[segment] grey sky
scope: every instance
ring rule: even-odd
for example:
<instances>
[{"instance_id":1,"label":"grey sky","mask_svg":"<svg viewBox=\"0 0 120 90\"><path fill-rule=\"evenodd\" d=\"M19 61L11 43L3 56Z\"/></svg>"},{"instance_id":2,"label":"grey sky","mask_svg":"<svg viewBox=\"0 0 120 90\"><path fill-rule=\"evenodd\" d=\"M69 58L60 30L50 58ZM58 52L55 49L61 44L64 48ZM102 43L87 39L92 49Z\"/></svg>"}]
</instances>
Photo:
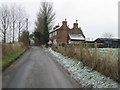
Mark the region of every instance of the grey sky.
<instances>
[{"instance_id":1,"label":"grey sky","mask_svg":"<svg viewBox=\"0 0 120 90\"><path fill-rule=\"evenodd\" d=\"M85 36L91 38L96 39L97 37L101 37L101 35L105 32L109 32L113 34L115 36L113 37L118 37L118 1L120 0L48 0L46 1L51 1L53 2L54 10L56 13L56 17L54 25L57 25L59 23L61 25L63 20L66 18L68 22L69 27L72 28L73 26L73 24L76 20L77 18L79 25L79 27L81 27ZM29 14L30 26L30 31L33 31L35 25L34 22L37 16L37 12L39 11L40 3L40 2L44 0L1 0L0 3L0 5L4 3L5 4L9 4L14 2L15 3L20 5L25 8L26 12Z\"/></svg>"}]
</instances>

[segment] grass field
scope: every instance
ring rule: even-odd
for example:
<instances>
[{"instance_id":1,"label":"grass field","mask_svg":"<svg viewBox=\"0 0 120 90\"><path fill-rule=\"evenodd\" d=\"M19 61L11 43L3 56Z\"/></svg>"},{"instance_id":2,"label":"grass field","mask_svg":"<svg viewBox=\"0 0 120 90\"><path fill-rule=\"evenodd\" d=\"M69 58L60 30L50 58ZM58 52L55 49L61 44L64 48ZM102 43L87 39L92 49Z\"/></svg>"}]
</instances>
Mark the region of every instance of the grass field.
<instances>
[{"instance_id":1,"label":"grass field","mask_svg":"<svg viewBox=\"0 0 120 90\"><path fill-rule=\"evenodd\" d=\"M5 66L14 60L21 54L25 51L25 48L23 48L13 53L9 56L5 58L4 57L1 61L0 59L0 67L4 67Z\"/></svg>"},{"instance_id":2,"label":"grass field","mask_svg":"<svg viewBox=\"0 0 120 90\"><path fill-rule=\"evenodd\" d=\"M113 58L117 60L118 56L118 48L98 48L98 50L100 53L101 54L106 55L110 55L108 54L112 55Z\"/></svg>"},{"instance_id":3,"label":"grass field","mask_svg":"<svg viewBox=\"0 0 120 90\"><path fill-rule=\"evenodd\" d=\"M84 45L79 46L71 45L67 45L66 47L54 46L53 45L52 49L64 55L65 56L69 56L67 57L72 58L82 61L84 65L85 65L92 68L94 70L96 70L104 75L106 75L106 76L118 81L119 77L118 79L118 49L116 48L93 48L82 46Z\"/></svg>"},{"instance_id":4,"label":"grass field","mask_svg":"<svg viewBox=\"0 0 120 90\"><path fill-rule=\"evenodd\" d=\"M104 56L108 56L108 55L112 56L113 59L118 60L118 48L97 48L98 55L99 54ZM96 48L91 48L91 51L94 51L95 49Z\"/></svg>"}]
</instances>

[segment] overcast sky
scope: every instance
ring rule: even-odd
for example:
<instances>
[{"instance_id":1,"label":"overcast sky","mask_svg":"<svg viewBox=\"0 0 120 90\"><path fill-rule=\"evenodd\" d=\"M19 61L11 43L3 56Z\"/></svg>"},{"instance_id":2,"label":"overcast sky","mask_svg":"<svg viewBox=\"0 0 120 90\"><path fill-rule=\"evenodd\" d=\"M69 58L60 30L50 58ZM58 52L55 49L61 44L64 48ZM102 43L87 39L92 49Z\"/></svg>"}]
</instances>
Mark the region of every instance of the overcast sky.
<instances>
[{"instance_id":1,"label":"overcast sky","mask_svg":"<svg viewBox=\"0 0 120 90\"><path fill-rule=\"evenodd\" d=\"M56 17L54 25L57 25L59 22L59 25L61 25L63 20L67 19L69 27L72 28L73 26L73 22L74 24L77 18L78 21L78 26L82 28L83 32L87 38L91 38L95 39L102 36L103 33L108 32L113 34L115 36L113 37L118 37L118 1L120 0L46 0L52 2L53 2L53 6L54 10L56 13ZM37 16L38 10L39 12L40 2L44 0L0 0L0 5L5 4L15 3L22 6L25 9L29 16L29 20L30 22L29 27L30 25L29 30L32 32L34 29L35 25L34 23Z\"/></svg>"}]
</instances>

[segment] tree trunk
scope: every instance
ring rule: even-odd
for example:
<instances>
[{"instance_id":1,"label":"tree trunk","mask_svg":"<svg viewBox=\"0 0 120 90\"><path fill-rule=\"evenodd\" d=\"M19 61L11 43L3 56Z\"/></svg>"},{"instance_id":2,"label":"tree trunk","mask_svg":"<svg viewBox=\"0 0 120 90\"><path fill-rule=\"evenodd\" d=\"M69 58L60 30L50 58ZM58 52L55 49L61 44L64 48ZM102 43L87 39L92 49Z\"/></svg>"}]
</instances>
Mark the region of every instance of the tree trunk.
<instances>
[{"instance_id":1,"label":"tree trunk","mask_svg":"<svg viewBox=\"0 0 120 90\"><path fill-rule=\"evenodd\" d=\"M4 33L4 38L3 42L6 43L6 30Z\"/></svg>"},{"instance_id":2,"label":"tree trunk","mask_svg":"<svg viewBox=\"0 0 120 90\"><path fill-rule=\"evenodd\" d=\"M20 41L20 25L21 23L19 21L19 29L18 38L19 43Z\"/></svg>"},{"instance_id":3,"label":"tree trunk","mask_svg":"<svg viewBox=\"0 0 120 90\"><path fill-rule=\"evenodd\" d=\"M14 42L14 20L13 22L13 44Z\"/></svg>"}]
</instances>

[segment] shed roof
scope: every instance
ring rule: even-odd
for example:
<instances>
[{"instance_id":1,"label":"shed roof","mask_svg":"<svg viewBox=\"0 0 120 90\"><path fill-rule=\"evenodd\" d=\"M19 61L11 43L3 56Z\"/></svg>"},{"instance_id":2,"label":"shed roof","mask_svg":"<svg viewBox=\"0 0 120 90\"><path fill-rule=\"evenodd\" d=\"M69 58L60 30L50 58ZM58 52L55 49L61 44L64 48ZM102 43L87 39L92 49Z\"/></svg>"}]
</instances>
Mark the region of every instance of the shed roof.
<instances>
[{"instance_id":1,"label":"shed roof","mask_svg":"<svg viewBox=\"0 0 120 90\"><path fill-rule=\"evenodd\" d=\"M104 42L107 41L120 41L120 39L112 38L97 38L95 41L99 40Z\"/></svg>"},{"instance_id":2,"label":"shed roof","mask_svg":"<svg viewBox=\"0 0 120 90\"><path fill-rule=\"evenodd\" d=\"M73 40L85 40L85 39L82 34L69 34L70 39Z\"/></svg>"}]
</instances>

